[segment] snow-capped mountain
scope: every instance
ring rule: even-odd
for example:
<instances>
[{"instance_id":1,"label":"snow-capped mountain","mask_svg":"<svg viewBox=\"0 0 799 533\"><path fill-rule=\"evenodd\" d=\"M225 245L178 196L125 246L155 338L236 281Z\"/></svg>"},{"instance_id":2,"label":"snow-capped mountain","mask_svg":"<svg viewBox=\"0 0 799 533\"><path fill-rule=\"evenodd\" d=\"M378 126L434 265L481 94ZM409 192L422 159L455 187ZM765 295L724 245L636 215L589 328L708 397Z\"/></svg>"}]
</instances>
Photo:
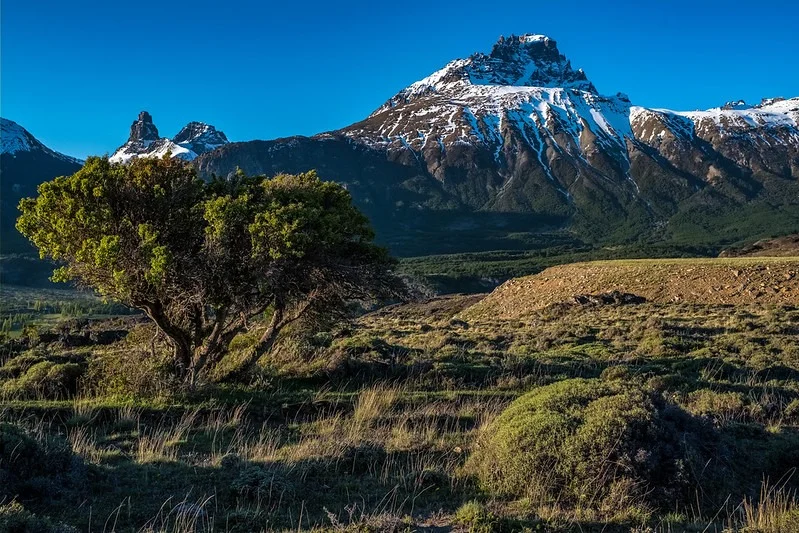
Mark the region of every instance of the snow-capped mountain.
<instances>
[{"instance_id":1,"label":"snow-capped mountain","mask_svg":"<svg viewBox=\"0 0 799 533\"><path fill-rule=\"evenodd\" d=\"M432 175L444 183L449 166L443 163L448 146L463 145L489 151L500 178L483 184L485 191L474 207L485 207L510 191L517 173L501 171L514 165L520 150L534 156L546 177L566 202L570 197L569 189L575 176L560 180L552 170L552 161L559 152L576 159L575 164L592 166L589 161L591 154L598 151L611 156L619 174L626 175L629 168L626 154L626 138L632 137L629 118L631 103L625 95L601 96L582 70L574 70L568 60L559 52L555 41L541 34L499 39L489 55L477 53L468 58L452 61L440 70L401 91L362 122L346 128L343 133L357 141L378 148L393 150L407 149L420 155Z\"/></svg>"},{"instance_id":2,"label":"snow-capped mountain","mask_svg":"<svg viewBox=\"0 0 799 533\"><path fill-rule=\"evenodd\" d=\"M14 225L18 213L16 207L21 198L35 195L37 186L42 182L61 175L68 175L77 171L82 165L82 161L50 149L42 143L23 127L11 120L0 118L0 243L3 253L30 249L26 240L15 230Z\"/></svg>"},{"instance_id":3,"label":"snow-capped mountain","mask_svg":"<svg viewBox=\"0 0 799 533\"><path fill-rule=\"evenodd\" d=\"M109 160L113 162L125 162L133 158L142 157L161 157L168 153L173 157L177 157L189 161L193 160L199 155L213 150L229 142L223 132L216 130L214 126L199 122L191 122L182 128L180 132L173 138L160 137L158 130L148 112L142 111L132 125L128 141L116 150Z\"/></svg>"},{"instance_id":4,"label":"snow-capped mountain","mask_svg":"<svg viewBox=\"0 0 799 533\"><path fill-rule=\"evenodd\" d=\"M742 101L703 111L674 111L662 109L631 108L630 121L636 142L664 158L677 168L690 172L705 184L716 185L742 179L750 183L744 188L767 189L776 182L791 187L799 177L799 97L789 98L769 98L756 105L748 105Z\"/></svg>"},{"instance_id":5,"label":"snow-capped mountain","mask_svg":"<svg viewBox=\"0 0 799 533\"><path fill-rule=\"evenodd\" d=\"M635 107L624 94L603 95L580 69L573 68L552 39L538 34L500 38L490 52L452 61L441 69L403 89L365 119L340 130L314 136L229 144L194 161L202 173L225 175L239 167L249 173L295 172L316 168L323 177L344 182L384 235L396 234L395 250L412 244L414 232L449 231L453 228L531 232L565 229L582 239L636 238L642 235L695 239L707 233L706 242L720 242L772 230L775 223L799 229L799 98L766 100L751 106L739 101L706 111L683 112ZM440 250L449 250L458 239L442 239Z\"/></svg>"},{"instance_id":6,"label":"snow-capped mountain","mask_svg":"<svg viewBox=\"0 0 799 533\"><path fill-rule=\"evenodd\" d=\"M60 161L72 164L82 165L83 161L55 151L47 147L37 139L24 128L12 120L0 117L0 153L14 157L18 154L27 154L39 152Z\"/></svg>"}]
</instances>

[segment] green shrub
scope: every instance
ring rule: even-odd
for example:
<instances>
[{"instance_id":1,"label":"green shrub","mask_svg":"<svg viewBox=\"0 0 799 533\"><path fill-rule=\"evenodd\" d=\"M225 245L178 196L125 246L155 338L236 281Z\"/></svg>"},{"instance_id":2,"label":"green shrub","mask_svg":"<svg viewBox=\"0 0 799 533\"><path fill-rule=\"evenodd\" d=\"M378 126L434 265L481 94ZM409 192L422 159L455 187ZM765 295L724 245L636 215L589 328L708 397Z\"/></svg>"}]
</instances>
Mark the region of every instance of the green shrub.
<instances>
[{"instance_id":1,"label":"green shrub","mask_svg":"<svg viewBox=\"0 0 799 533\"><path fill-rule=\"evenodd\" d=\"M57 523L46 517L41 517L33 514L28 511L17 501L12 501L7 504L0 504L0 530L4 533L77 533L78 529L59 523Z\"/></svg>"},{"instance_id":2,"label":"green shrub","mask_svg":"<svg viewBox=\"0 0 799 533\"><path fill-rule=\"evenodd\" d=\"M16 378L28 371L32 366L47 359L43 353L36 353L33 351L29 351L8 360L0 369L0 378L8 379L11 378Z\"/></svg>"},{"instance_id":3,"label":"green shrub","mask_svg":"<svg viewBox=\"0 0 799 533\"><path fill-rule=\"evenodd\" d=\"M614 513L638 504L650 508L687 500L696 486L691 472L700 471L709 454L701 447L716 441L710 428L636 384L616 380L570 379L539 388L517 399L484 430L467 465L467 470L475 474L484 489L496 495L528 498L543 503L595 506L607 513Z\"/></svg>"},{"instance_id":4,"label":"green shrub","mask_svg":"<svg viewBox=\"0 0 799 533\"><path fill-rule=\"evenodd\" d=\"M610 365L601 372L600 377L603 381L628 380L632 378L633 374L630 368L626 365Z\"/></svg>"},{"instance_id":5,"label":"green shrub","mask_svg":"<svg viewBox=\"0 0 799 533\"><path fill-rule=\"evenodd\" d=\"M695 415L711 417L721 422L728 422L745 419L747 414L746 400L743 394L734 392L718 392L708 389L699 389L688 394L685 401L685 404L688 411Z\"/></svg>"},{"instance_id":6,"label":"green shrub","mask_svg":"<svg viewBox=\"0 0 799 533\"><path fill-rule=\"evenodd\" d=\"M497 517L492 513L482 504L476 501L470 501L460 506L455 513L454 519L455 523L461 526L471 533L491 533L497 529Z\"/></svg>"},{"instance_id":7,"label":"green shrub","mask_svg":"<svg viewBox=\"0 0 799 533\"><path fill-rule=\"evenodd\" d=\"M83 366L76 363L59 363L45 360L36 363L29 367L25 372L15 379L8 380L2 386L2 393L7 396L25 398L37 398L58 399L71 397L76 393L79 378L83 375L84 370Z\"/></svg>"}]
</instances>

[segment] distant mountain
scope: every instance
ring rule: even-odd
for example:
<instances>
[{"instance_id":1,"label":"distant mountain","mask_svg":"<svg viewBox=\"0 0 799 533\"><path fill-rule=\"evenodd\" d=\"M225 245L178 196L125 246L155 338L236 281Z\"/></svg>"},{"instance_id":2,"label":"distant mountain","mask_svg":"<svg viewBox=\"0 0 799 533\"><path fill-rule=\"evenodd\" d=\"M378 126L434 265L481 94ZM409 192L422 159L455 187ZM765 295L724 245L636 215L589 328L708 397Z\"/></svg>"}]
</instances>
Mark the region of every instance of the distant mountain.
<instances>
[{"instance_id":1,"label":"distant mountain","mask_svg":"<svg viewBox=\"0 0 799 533\"><path fill-rule=\"evenodd\" d=\"M587 243L666 239L676 242L718 244L778 232L799 231L799 98L765 100L754 107L738 101L709 111L679 112L634 106L625 95L602 96L581 69L574 69L551 38L540 35L501 37L489 54L480 53L450 62L440 70L400 91L364 120L340 130L313 136L226 144L193 160L203 175L228 175L238 167L249 173L270 174L317 169L323 177L344 183L396 252L412 254L526 246L529 235L559 233Z\"/></svg>"},{"instance_id":2,"label":"distant mountain","mask_svg":"<svg viewBox=\"0 0 799 533\"><path fill-rule=\"evenodd\" d=\"M173 156L189 161L193 160L199 155L213 150L229 142L224 133L216 130L213 126L199 122L190 122L173 138L160 137L158 130L154 124L151 115L143 110L136 121L132 123L128 141L116 150L109 160L113 162L124 162L137 157L160 157L169 152Z\"/></svg>"},{"instance_id":3,"label":"distant mountain","mask_svg":"<svg viewBox=\"0 0 799 533\"><path fill-rule=\"evenodd\" d=\"M684 112L634 106L625 94L602 95L582 69L574 68L550 37L530 34L499 39L490 51L455 60L397 93L365 119L337 131L272 140L230 143L224 134L206 123L190 122L173 138L162 137L146 110L132 123L128 140L109 158L120 163L138 157L159 157L168 153L193 163L203 177L227 176L239 168L252 175L317 170L323 178L338 181L349 189L359 207L372 219L380 239L401 255L612 244L664 242L718 248L731 243L799 231L799 98L771 98L753 106L738 100L710 110ZM48 149L9 120L21 132L3 134L4 153L50 153L49 160L67 170L50 169L37 173L32 162L25 171L28 195L39 181L76 170L78 162ZM16 155L9 165L18 163L28 156ZM19 182L3 179L3 186Z\"/></svg>"},{"instance_id":4,"label":"distant mountain","mask_svg":"<svg viewBox=\"0 0 799 533\"><path fill-rule=\"evenodd\" d=\"M82 166L82 161L55 151L45 146L24 128L15 122L4 118L0 118L0 193L2 213L0 223L0 252L4 253L26 251L32 251L30 244L13 228L18 215L17 208L20 198L34 196L38 185L57 176L73 174Z\"/></svg>"}]
</instances>

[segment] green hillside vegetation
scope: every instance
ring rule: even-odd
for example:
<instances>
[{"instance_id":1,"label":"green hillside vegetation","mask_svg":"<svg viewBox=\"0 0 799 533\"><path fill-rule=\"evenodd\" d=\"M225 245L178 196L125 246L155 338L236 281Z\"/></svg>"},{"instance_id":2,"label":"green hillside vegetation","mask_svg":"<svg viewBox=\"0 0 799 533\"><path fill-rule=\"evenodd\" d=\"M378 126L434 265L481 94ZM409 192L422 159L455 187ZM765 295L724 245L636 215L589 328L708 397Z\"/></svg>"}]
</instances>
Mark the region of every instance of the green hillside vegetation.
<instances>
[{"instance_id":1,"label":"green hillside vegetation","mask_svg":"<svg viewBox=\"0 0 799 533\"><path fill-rule=\"evenodd\" d=\"M267 324L237 338L214 381L190 392L177 386L169 369L170 349L153 326L134 317L62 324L60 336L41 329L35 335L3 342L0 371L0 474L6 503L0 507L0 524L37 530L90 531L487 531L796 532L799 453L799 312L796 299L716 302L708 292L695 301L605 299L586 283L586 293L557 292L546 305L531 305L512 317L483 311L504 289L491 296L451 296L386 307L356 319L309 326L298 323L284 331L276 348L247 377L225 377ZM660 267L689 280L692 269L775 269L793 259L597 263L561 267L543 275L554 278L589 268L615 279L619 265L653 273L625 287L634 294L661 276Z\"/></svg>"}]
</instances>

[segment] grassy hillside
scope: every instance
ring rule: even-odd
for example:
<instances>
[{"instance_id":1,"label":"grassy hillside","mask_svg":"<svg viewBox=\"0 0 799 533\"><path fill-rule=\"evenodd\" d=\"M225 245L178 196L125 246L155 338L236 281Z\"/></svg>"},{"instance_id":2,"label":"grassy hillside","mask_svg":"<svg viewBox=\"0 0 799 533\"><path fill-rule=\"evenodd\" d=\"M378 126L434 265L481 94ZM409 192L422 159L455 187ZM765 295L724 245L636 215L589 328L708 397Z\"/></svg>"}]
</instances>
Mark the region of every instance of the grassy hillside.
<instances>
[{"instance_id":1,"label":"grassy hillside","mask_svg":"<svg viewBox=\"0 0 799 533\"><path fill-rule=\"evenodd\" d=\"M715 257L721 248L717 247L678 246L666 244L633 244L596 247L577 243L562 243L556 246L542 245L530 250L497 250L493 251L401 258L399 269L403 273L425 281L441 293L470 292L487 292L508 279L535 274L551 266L594 260L644 258Z\"/></svg>"},{"instance_id":2,"label":"grassy hillside","mask_svg":"<svg viewBox=\"0 0 799 533\"><path fill-rule=\"evenodd\" d=\"M4 342L0 357L0 472L0 525L27 523L30 530L147 532L274 531L402 531L747 532L780 533L797 531L799 508L795 499L799 458L799 301L793 278L779 282L790 290L727 301L727 292L703 292L675 301L669 292L651 293L646 303L623 304L573 298L617 288L641 293L674 277L686 286L746 278L758 290L799 264L795 259L606 261L563 266L502 287L490 296L451 296L384 308L353 321L311 331L295 328L247 382L219 382L190 394L178 394L162 369L165 346L149 325L132 319L60 323L61 335L39 334ZM513 286L530 288L514 313L493 307ZM246 334L235 342L230 365L253 338Z\"/></svg>"},{"instance_id":3,"label":"grassy hillside","mask_svg":"<svg viewBox=\"0 0 799 533\"><path fill-rule=\"evenodd\" d=\"M799 301L799 258L786 257L726 258L650 259L606 261L570 264L550 268L537 275L509 280L482 302L467 312L467 316L489 316L507 318L518 318L554 303L570 301L573 296L615 291L638 295L653 303L683 302L701 304L729 305L750 303L791 305Z\"/></svg>"}]
</instances>

